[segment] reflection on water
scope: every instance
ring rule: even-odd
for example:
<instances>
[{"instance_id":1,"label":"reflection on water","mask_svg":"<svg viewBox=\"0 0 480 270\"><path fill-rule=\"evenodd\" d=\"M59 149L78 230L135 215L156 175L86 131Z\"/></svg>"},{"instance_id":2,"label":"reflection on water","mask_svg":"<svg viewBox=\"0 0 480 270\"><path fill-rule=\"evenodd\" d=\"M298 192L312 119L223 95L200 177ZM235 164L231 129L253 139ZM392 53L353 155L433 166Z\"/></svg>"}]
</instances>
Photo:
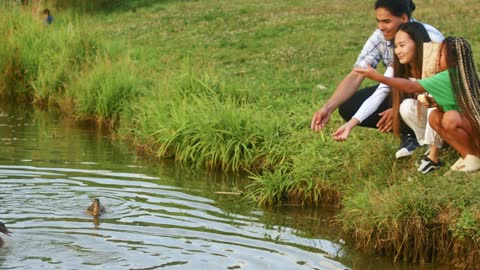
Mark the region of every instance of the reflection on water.
<instances>
[{"instance_id":1,"label":"reflection on water","mask_svg":"<svg viewBox=\"0 0 480 270\"><path fill-rule=\"evenodd\" d=\"M113 144L96 131L79 127L51 113L3 106L0 112L0 188L0 216L14 235L5 237L6 246L0 250L0 269L259 269L434 269L427 266L420 268L392 264L391 259L383 260L358 255L354 252L346 251L344 245L337 240L328 224L332 213L290 207L268 210L258 208L230 192L241 190L243 180L206 172L196 172L170 165L160 166L149 166L141 162L130 149L120 144ZM99 198L106 207L106 213L96 220L84 212L93 198Z\"/></svg>"}]
</instances>

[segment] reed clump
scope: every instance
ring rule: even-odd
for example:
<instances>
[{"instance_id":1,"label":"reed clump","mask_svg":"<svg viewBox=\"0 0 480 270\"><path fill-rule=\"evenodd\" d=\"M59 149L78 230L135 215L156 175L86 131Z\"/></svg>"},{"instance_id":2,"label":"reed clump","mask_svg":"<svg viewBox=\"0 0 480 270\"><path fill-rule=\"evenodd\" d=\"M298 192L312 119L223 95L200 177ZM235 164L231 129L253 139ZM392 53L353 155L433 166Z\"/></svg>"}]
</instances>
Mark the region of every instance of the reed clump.
<instances>
[{"instance_id":1,"label":"reed clump","mask_svg":"<svg viewBox=\"0 0 480 270\"><path fill-rule=\"evenodd\" d=\"M93 60L74 76L77 76L69 85L64 96L64 104L70 101L73 105L70 113L74 115L77 119L93 119L99 123L113 127L118 123L122 111L130 106L131 104L136 103L138 98L146 94L148 88L149 80L143 78L140 70L133 64L131 59L127 57L113 61L107 57L98 57Z\"/></svg>"},{"instance_id":2,"label":"reed clump","mask_svg":"<svg viewBox=\"0 0 480 270\"><path fill-rule=\"evenodd\" d=\"M241 170L263 170L271 168L284 161L281 145L285 144L284 140L291 132L287 122L277 117L270 111L256 107L248 101L249 97L242 97L241 93L228 94L234 88L227 82L219 80L208 74L200 76L188 71L177 76L161 79L156 83L154 94L143 97L124 114L124 124L120 131L131 138L135 138L135 143L141 145L150 145L148 152L153 152L155 156L160 158L171 157L181 162L190 164L196 167L204 166L229 171L237 172Z\"/></svg>"},{"instance_id":3,"label":"reed clump","mask_svg":"<svg viewBox=\"0 0 480 270\"><path fill-rule=\"evenodd\" d=\"M0 75L0 96L4 98L12 98L27 99L38 104L57 104L57 99L65 93L65 88L72 80L72 76L94 57L100 49L92 34L77 26L73 20L63 21L59 19L55 23L55 28L44 25L33 17L29 13L16 8L12 8L2 14L0 29L0 34L5 38L2 42L0 67L2 71Z\"/></svg>"},{"instance_id":4,"label":"reed clump","mask_svg":"<svg viewBox=\"0 0 480 270\"><path fill-rule=\"evenodd\" d=\"M478 203L480 184L466 179L460 174L434 180L410 181L382 188L378 186L368 185L361 191L344 198L342 211L337 217L347 237L354 239L357 247L367 251L372 251L393 256L397 260L418 262L447 261L463 268L470 268L478 266L479 220Z\"/></svg>"}]
</instances>

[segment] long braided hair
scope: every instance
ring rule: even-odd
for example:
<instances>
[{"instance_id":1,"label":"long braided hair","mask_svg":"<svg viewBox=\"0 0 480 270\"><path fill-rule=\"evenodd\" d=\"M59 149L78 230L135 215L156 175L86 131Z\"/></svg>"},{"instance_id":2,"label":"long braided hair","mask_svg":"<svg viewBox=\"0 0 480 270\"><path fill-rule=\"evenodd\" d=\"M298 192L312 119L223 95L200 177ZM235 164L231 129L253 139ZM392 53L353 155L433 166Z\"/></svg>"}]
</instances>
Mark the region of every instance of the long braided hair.
<instances>
[{"instance_id":1,"label":"long braided hair","mask_svg":"<svg viewBox=\"0 0 480 270\"><path fill-rule=\"evenodd\" d=\"M463 37L447 37L444 42L446 49L446 58L449 69L448 70L457 104L461 109L465 118L469 123L472 128L473 135L473 139L476 149L480 149L480 81L476 69L470 44Z\"/></svg>"}]
</instances>

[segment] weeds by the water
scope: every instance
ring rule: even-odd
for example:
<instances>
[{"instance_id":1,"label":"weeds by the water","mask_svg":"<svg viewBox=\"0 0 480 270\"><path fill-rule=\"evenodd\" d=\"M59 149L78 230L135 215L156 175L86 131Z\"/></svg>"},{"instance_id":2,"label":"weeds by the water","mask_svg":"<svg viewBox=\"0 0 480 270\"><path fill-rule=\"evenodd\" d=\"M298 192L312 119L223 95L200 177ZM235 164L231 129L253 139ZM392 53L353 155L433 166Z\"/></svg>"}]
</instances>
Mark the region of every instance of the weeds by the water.
<instances>
[{"instance_id":1,"label":"weeds by the water","mask_svg":"<svg viewBox=\"0 0 480 270\"><path fill-rule=\"evenodd\" d=\"M402 183L384 188L374 185L368 185L362 190L354 193L343 200L344 207L338 218L342 222L343 230L356 240L356 245L362 249L373 250L392 255L399 259L417 262L431 261L431 259L453 261L458 265L469 266L478 265L479 259L476 253L479 238L478 229L480 218L478 207L480 195L480 184L476 181L466 180L463 174L454 174L447 178L438 177L434 180L425 178L420 181L411 181Z\"/></svg>"},{"instance_id":2,"label":"weeds by the water","mask_svg":"<svg viewBox=\"0 0 480 270\"><path fill-rule=\"evenodd\" d=\"M93 36L86 31L82 31L79 25L75 25L73 21L56 21L55 29L46 26L37 21L29 14L17 9L12 9L1 17L0 33L6 38L2 42L0 67L2 71L0 78L0 96L22 98L26 97L36 103L43 104L56 104L55 100L62 96L66 88L71 82L72 77L97 54L99 47Z\"/></svg>"},{"instance_id":3,"label":"weeds by the water","mask_svg":"<svg viewBox=\"0 0 480 270\"><path fill-rule=\"evenodd\" d=\"M197 166L205 166L229 171L270 169L282 162L284 158L281 148L282 140L290 134L288 122L274 116L274 112L256 107L247 101L248 97L243 97L238 93L230 93L232 88L225 82L216 80L210 76L199 77L189 73L184 73L176 77L157 81L154 95L145 97L126 114L131 122L126 124L126 130L130 126L135 127L126 131L129 135L137 138L139 144L152 144L155 148L155 152L158 157L173 157L177 160Z\"/></svg>"},{"instance_id":4,"label":"weeds by the water","mask_svg":"<svg viewBox=\"0 0 480 270\"><path fill-rule=\"evenodd\" d=\"M139 97L147 94L149 80L143 77L140 71L132 62L129 58L114 60L114 63L107 57L98 57L82 69L76 77L68 87L65 95L67 100L73 100L74 104L74 110L73 114L80 118L94 118L100 122L109 122L114 123L118 121L123 110L136 103Z\"/></svg>"}]
</instances>

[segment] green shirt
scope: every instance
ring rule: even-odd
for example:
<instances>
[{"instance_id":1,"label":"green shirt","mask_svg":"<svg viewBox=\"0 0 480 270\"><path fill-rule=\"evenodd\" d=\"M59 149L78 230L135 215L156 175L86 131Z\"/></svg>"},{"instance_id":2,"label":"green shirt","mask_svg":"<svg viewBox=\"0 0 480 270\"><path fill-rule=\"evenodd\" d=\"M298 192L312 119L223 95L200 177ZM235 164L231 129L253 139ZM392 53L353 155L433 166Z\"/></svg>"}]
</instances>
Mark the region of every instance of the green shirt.
<instances>
[{"instance_id":1,"label":"green shirt","mask_svg":"<svg viewBox=\"0 0 480 270\"><path fill-rule=\"evenodd\" d=\"M417 81L428 93L432 95L434 99L437 103L445 112L450 110L454 110L459 111L459 108L457 104L456 99L454 95L452 86L448 70L445 70L429 78L423 79Z\"/></svg>"}]
</instances>

